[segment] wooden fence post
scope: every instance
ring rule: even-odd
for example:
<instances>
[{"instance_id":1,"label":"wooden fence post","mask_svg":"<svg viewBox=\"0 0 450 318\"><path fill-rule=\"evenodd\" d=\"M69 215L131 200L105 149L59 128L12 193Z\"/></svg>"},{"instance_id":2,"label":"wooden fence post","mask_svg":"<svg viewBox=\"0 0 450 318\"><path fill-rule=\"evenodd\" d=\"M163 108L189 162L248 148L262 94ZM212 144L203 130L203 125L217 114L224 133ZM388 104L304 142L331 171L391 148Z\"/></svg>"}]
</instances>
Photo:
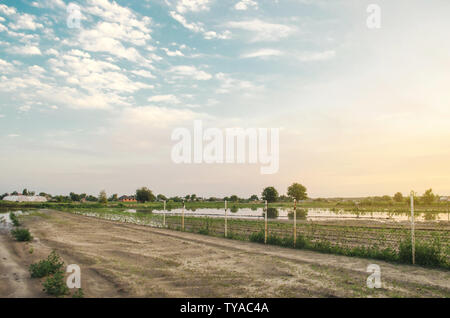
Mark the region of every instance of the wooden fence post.
<instances>
[{"instance_id":1,"label":"wooden fence post","mask_svg":"<svg viewBox=\"0 0 450 318\"><path fill-rule=\"evenodd\" d=\"M166 225L165 221L166 211L166 200L164 200L163 216L163 226L164 226Z\"/></svg>"},{"instance_id":2,"label":"wooden fence post","mask_svg":"<svg viewBox=\"0 0 450 318\"><path fill-rule=\"evenodd\" d=\"M415 231L414 212L414 191L411 191L411 234L412 252L412 263L414 266L415 262Z\"/></svg>"},{"instance_id":3,"label":"wooden fence post","mask_svg":"<svg viewBox=\"0 0 450 318\"><path fill-rule=\"evenodd\" d=\"M294 249L296 245L296 239L297 235L296 230L296 211L297 201L298 200L294 199L294 211L293 222L294 228L293 243Z\"/></svg>"},{"instance_id":4,"label":"wooden fence post","mask_svg":"<svg viewBox=\"0 0 450 318\"><path fill-rule=\"evenodd\" d=\"M264 243L267 244L268 228L267 220L268 218L268 204L266 199L265 204L265 234Z\"/></svg>"},{"instance_id":5,"label":"wooden fence post","mask_svg":"<svg viewBox=\"0 0 450 318\"><path fill-rule=\"evenodd\" d=\"M225 220L224 218L225 225L224 234L225 232L225 237L227 237L227 202L225 199Z\"/></svg>"},{"instance_id":6,"label":"wooden fence post","mask_svg":"<svg viewBox=\"0 0 450 318\"><path fill-rule=\"evenodd\" d=\"M183 200L182 215L182 231L184 231L184 213L185 207L185 203Z\"/></svg>"}]
</instances>

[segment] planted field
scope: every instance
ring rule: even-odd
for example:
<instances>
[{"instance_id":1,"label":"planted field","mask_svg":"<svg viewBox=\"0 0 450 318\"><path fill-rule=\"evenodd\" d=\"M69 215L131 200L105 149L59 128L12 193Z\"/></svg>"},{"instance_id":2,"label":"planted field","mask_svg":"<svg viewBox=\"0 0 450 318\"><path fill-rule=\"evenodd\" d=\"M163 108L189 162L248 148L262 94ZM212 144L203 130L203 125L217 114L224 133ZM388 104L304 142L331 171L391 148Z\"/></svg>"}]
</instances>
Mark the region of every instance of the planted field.
<instances>
[{"instance_id":1,"label":"planted field","mask_svg":"<svg viewBox=\"0 0 450 318\"><path fill-rule=\"evenodd\" d=\"M347 221L318 222L298 221L296 225L296 241L294 246L294 233L292 221L270 220L268 223L267 244L307 249L330 253L379 259L396 262L411 263L411 245L410 241L411 233L409 227L403 223L388 224L382 223ZM225 237L225 219L220 217L200 217L186 216L174 215L167 215L152 213L130 213L118 211L90 211L80 210L72 213L105 219L169 229L196 233L220 237ZM450 268L450 235L448 223L442 222L438 223L425 223L418 226L415 231L416 241L416 263L422 265ZM227 222L227 238L264 243L264 220L233 219L229 218Z\"/></svg>"}]
</instances>

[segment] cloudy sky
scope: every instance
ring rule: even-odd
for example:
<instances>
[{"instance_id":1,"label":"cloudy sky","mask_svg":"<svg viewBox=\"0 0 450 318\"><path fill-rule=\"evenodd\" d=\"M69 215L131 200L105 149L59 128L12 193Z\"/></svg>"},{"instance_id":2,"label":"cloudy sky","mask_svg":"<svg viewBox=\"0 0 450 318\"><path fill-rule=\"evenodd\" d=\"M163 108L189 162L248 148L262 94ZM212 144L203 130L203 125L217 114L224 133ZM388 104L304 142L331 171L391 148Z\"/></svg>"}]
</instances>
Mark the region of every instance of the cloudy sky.
<instances>
[{"instance_id":1,"label":"cloudy sky","mask_svg":"<svg viewBox=\"0 0 450 318\"><path fill-rule=\"evenodd\" d=\"M446 0L419 1L307 0L173 0L121 1L95 0L78 1L48 0L40 1L0 0L0 193L28 189L53 193L84 192L96 194L103 188L109 193L133 193L138 186L148 186L156 192L169 195L193 193L204 196L259 194L264 186L275 185L282 194L292 181L306 184L311 196L352 196L392 194L397 191L408 192L412 189L421 192L430 187L440 194L450 194L450 32L450 2ZM178 127L192 128L195 119L202 119L205 127L280 128L280 168L277 174L260 175L260 165L239 164L212 164L178 165L171 161L171 132ZM369 29L366 24L369 3L377 3L381 9L381 29ZM78 5L81 13L80 28L75 27L72 7L69 3Z\"/></svg>"}]
</instances>

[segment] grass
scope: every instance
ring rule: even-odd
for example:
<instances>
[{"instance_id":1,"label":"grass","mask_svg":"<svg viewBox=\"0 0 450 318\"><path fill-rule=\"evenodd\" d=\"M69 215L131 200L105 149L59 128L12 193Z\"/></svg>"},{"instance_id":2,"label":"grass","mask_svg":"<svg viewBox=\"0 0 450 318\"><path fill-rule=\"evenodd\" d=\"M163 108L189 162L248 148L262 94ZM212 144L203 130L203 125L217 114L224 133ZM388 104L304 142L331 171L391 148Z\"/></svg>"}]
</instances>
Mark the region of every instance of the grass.
<instances>
[{"instance_id":1,"label":"grass","mask_svg":"<svg viewBox=\"0 0 450 318\"><path fill-rule=\"evenodd\" d=\"M17 228L12 230L11 229L11 233L14 238L18 241L23 242L27 241L31 241L33 238L28 229L24 228Z\"/></svg>"}]
</instances>

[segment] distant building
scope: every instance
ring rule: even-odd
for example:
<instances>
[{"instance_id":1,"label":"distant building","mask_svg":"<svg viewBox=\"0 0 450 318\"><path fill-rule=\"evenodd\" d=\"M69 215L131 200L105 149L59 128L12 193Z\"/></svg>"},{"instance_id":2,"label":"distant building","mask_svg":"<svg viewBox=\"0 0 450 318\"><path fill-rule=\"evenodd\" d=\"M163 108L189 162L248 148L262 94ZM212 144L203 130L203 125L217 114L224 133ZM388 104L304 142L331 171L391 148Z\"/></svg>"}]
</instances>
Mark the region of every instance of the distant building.
<instances>
[{"instance_id":1,"label":"distant building","mask_svg":"<svg viewBox=\"0 0 450 318\"><path fill-rule=\"evenodd\" d=\"M136 196L127 196L126 195L119 197L118 201L119 200L121 202L137 202L136 198L134 197Z\"/></svg>"},{"instance_id":2,"label":"distant building","mask_svg":"<svg viewBox=\"0 0 450 318\"><path fill-rule=\"evenodd\" d=\"M4 201L19 202L47 202L47 198L43 196L35 196L17 195L11 195L3 198Z\"/></svg>"},{"instance_id":3,"label":"distant building","mask_svg":"<svg viewBox=\"0 0 450 318\"><path fill-rule=\"evenodd\" d=\"M440 201L443 202L450 201L450 197L446 196L442 196L441 198L440 196Z\"/></svg>"}]
</instances>

